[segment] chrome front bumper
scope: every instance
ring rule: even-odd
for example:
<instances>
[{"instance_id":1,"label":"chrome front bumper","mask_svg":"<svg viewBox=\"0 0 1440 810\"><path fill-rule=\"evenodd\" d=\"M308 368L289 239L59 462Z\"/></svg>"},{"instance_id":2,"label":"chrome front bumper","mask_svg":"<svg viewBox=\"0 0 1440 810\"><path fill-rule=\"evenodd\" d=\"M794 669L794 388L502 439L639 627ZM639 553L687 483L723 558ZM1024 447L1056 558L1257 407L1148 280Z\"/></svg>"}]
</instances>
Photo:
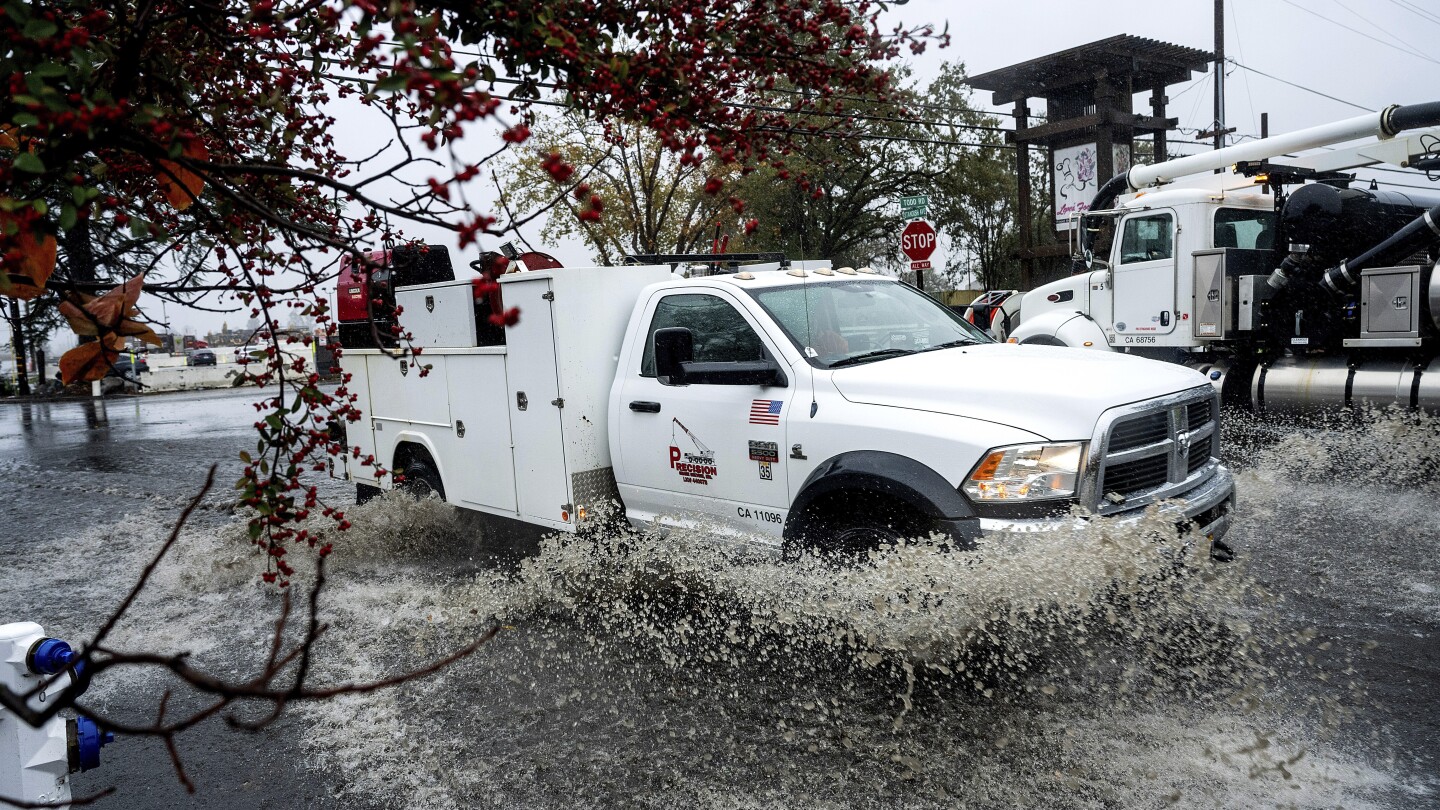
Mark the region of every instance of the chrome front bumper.
<instances>
[{"instance_id":1,"label":"chrome front bumper","mask_svg":"<svg viewBox=\"0 0 1440 810\"><path fill-rule=\"evenodd\" d=\"M1230 528L1235 502L1234 475L1223 465L1216 465L1213 474L1197 486L1176 497L1158 503L1160 515L1171 519L1178 525L1198 523L1193 531L1211 545L1212 556L1220 556L1219 549L1228 549L1221 541ZM999 538L1060 530L1082 526L1095 517L1089 514L1073 517L1034 519L980 519L981 534L986 538ZM1124 525L1138 523L1146 512L1146 506L1104 515L1103 519Z\"/></svg>"}]
</instances>

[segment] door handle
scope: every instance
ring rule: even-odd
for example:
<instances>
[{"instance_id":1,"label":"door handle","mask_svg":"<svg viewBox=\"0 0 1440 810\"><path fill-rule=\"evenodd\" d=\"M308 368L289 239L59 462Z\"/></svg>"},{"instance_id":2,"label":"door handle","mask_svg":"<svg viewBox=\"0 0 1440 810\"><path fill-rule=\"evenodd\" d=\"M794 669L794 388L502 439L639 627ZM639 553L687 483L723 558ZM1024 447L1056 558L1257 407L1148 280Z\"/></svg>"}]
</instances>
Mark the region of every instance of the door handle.
<instances>
[{"instance_id":1,"label":"door handle","mask_svg":"<svg viewBox=\"0 0 1440 810\"><path fill-rule=\"evenodd\" d=\"M658 402L648 401L632 401L628 407L633 411L651 413L659 413L662 405Z\"/></svg>"}]
</instances>

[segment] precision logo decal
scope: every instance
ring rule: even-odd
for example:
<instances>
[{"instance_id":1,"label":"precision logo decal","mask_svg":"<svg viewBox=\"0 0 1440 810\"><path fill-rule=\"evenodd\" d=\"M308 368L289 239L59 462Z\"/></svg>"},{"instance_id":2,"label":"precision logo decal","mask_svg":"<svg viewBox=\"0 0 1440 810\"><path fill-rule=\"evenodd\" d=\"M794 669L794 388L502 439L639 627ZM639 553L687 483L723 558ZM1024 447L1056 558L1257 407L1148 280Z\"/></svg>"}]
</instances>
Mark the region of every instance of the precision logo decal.
<instances>
[{"instance_id":1,"label":"precision logo decal","mask_svg":"<svg viewBox=\"0 0 1440 810\"><path fill-rule=\"evenodd\" d=\"M684 483L707 485L710 480L718 476L718 467L715 460L715 453L678 420L672 418L672 443L669 449L670 468L674 469ZM694 448L694 452L681 451L676 433L676 427L685 434Z\"/></svg>"}]
</instances>

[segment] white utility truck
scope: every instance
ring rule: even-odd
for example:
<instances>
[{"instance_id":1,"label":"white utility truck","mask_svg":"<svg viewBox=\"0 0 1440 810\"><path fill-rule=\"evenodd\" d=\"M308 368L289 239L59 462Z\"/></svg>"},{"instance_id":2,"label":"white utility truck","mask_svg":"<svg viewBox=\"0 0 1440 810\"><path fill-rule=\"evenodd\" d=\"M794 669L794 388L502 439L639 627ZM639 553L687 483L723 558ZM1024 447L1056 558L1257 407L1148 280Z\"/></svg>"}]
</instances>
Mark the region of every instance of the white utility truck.
<instances>
[{"instance_id":1,"label":"white utility truck","mask_svg":"<svg viewBox=\"0 0 1440 810\"><path fill-rule=\"evenodd\" d=\"M1440 410L1440 213L1440 194L1423 188L1440 166L1440 103L1410 105L1151 165L1136 165L1101 188L1080 223L1078 273L1025 294L1018 310L1007 301L1008 338L1023 343L1121 351L1184 363L1207 373L1228 403L1265 411L1296 412L1362 404ZM1357 182L1347 170L1389 164L1381 180L1407 184L1395 189Z\"/></svg>"},{"instance_id":2,"label":"white utility truck","mask_svg":"<svg viewBox=\"0 0 1440 810\"><path fill-rule=\"evenodd\" d=\"M983 536L1054 528L1091 515L1136 517L1154 502L1213 541L1212 557L1229 556L1222 542L1233 504L1233 477L1219 461L1219 402L1213 388L1194 370L1139 358L997 343L930 297L867 269L782 265L775 268L686 277L668 265L552 269L503 275L499 282L505 306L520 308L519 322L487 341L475 323L492 311L469 280L399 287L400 322L423 352L403 358L376 348L345 349L341 362L364 419L347 427L351 457L336 463L332 474L355 483L362 498L393 486L392 476L377 477L374 462L403 473L406 485L431 490L450 504L555 530L575 532L612 501L633 524L708 525L784 550L852 551L939 531L965 547Z\"/></svg>"}]
</instances>

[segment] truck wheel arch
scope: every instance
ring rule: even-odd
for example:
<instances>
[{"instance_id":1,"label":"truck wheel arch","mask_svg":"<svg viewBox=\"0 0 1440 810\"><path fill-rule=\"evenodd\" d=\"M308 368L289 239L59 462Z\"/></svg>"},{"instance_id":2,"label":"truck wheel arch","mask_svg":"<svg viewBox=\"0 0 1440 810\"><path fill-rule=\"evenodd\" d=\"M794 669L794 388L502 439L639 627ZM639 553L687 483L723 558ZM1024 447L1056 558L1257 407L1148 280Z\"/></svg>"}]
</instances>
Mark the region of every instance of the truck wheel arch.
<instances>
[{"instance_id":1,"label":"truck wheel arch","mask_svg":"<svg viewBox=\"0 0 1440 810\"><path fill-rule=\"evenodd\" d=\"M1066 345L1063 341L1056 337L1042 334L1043 335L1034 335L1020 341L1021 345L1035 345L1058 346L1064 347Z\"/></svg>"},{"instance_id":2,"label":"truck wheel arch","mask_svg":"<svg viewBox=\"0 0 1440 810\"><path fill-rule=\"evenodd\" d=\"M415 459L428 464L439 478L441 483L440 489L443 499L443 482L445 478L444 471L439 462L439 454L427 437L420 433L403 432L398 435L392 455L391 471L398 469L402 470Z\"/></svg>"},{"instance_id":3,"label":"truck wheel arch","mask_svg":"<svg viewBox=\"0 0 1440 810\"><path fill-rule=\"evenodd\" d=\"M1052 310L1027 320L1009 336L1022 345L1046 345L1093 349L1105 351L1112 350L1103 329L1094 320L1077 311L1056 311Z\"/></svg>"},{"instance_id":4,"label":"truck wheel arch","mask_svg":"<svg viewBox=\"0 0 1440 810\"><path fill-rule=\"evenodd\" d=\"M802 532L804 523L812 514L812 507L822 506L833 496L850 493L884 497L909 508L961 542L973 541L978 534L978 520L968 500L939 473L915 459L884 451L863 450L841 453L817 465L804 482L790 509L785 526L785 536L790 539Z\"/></svg>"}]
</instances>

